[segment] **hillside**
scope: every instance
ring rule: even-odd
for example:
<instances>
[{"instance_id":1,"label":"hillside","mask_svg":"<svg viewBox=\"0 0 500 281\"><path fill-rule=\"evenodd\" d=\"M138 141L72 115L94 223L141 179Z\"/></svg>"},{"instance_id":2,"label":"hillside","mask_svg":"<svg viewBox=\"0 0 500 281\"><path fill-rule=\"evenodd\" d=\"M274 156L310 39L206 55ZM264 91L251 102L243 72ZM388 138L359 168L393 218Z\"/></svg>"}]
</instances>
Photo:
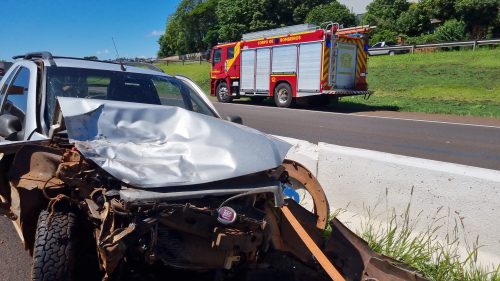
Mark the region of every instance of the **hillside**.
<instances>
[{"instance_id":1,"label":"hillside","mask_svg":"<svg viewBox=\"0 0 500 281\"><path fill-rule=\"evenodd\" d=\"M482 49L474 52L470 51L453 51L422 54L370 57L368 68L368 81L370 88L376 92L370 99L365 100L361 97L351 97L342 99L335 109L341 111L389 110L483 116L500 118L500 49ZM210 80L209 76L210 64L206 63L201 64L195 63L185 65L179 64L159 65L164 71L170 74L181 74L192 78L208 93Z\"/></svg>"}]
</instances>

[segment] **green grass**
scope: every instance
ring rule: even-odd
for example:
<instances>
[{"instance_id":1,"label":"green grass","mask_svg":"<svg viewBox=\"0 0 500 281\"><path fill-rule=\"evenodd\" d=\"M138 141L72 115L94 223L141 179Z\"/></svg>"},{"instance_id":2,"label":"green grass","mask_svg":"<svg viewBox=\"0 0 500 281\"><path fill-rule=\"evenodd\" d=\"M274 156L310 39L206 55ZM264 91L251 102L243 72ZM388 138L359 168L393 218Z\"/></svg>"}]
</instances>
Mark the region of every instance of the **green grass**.
<instances>
[{"instance_id":1,"label":"green grass","mask_svg":"<svg viewBox=\"0 0 500 281\"><path fill-rule=\"evenodd\" d=\"M422 221L419 213L412 218L411 199L403 213L397 213L394 209L385 211L388 220L384 223L377 222L378 217L374 215L375 209L366 208L363 215L364 219L361 223L361 227L357 234L366 241L374 251L393 258L413 268L429 280L442 281L482 281L487 280L500 281L500 265L484 265L476 261L479 247L478 237L472 243L465 235L466 231L460 217L454 217L450 214L444 214L441 207L435 214L435 219ZM438 238L437 233L443 229L447 229L445 225L446 221L455 221L454 228L443 238ZM415 228L424 222L428 231L420 232ZM335 217L343 213L345 209L337 209L329 217ZM330 235L331 229L327 228L325 232L325 238ZM466 256L460 255L461 248L466 250Z\"/></svg>"},{"instance_id":2,"label":"green grass","mask_svg":"<svg viewBox=\"0 0 500 281\"><path fill-rule=\"evenodd\" d=\"M348 99L353 103L360 103L370 106L378 106L393 107L401 111L437 113L483 116L500 118L500 49L481 49L477 51L455 51L418 54L409 54L394 56L388 56L370 57L368 65L368 81L370 89L375 90L375 95L367 101L359 97Z\"/></svg>"},{"instance_id":3,"label":"green grass","mask_svg":"<svg viewBox=\"0 0 500 281\"><path fill-rule=\"evenodd\" d=\"M483 48L474 52L469 50L428 53L422 54L408 54L392 56L377 56L369 58L368 69L368 78L369 88L376 93L367 101L361 97L351 97L343 98L338 105L334 105L334 110L345 111L363 111L384 110L482 116L500 118L500 48L492 49ZM210 76L210 63L195 63L183 65L179 63L159 66L167 73L186 75L199 84L207 94L209 90Z\"/></svg>"},{"instance_id":4,"label":"green grass","mask_svg":"<svg viewBox=\"0 0 500 281\"><path fill-rule=\"evenodd\" d=\"M358 235L368 242L369 246L375 251L400 261L414 268L425 277L431 280L441 281L481 281L485 280L500 281L500 265L495 266L479 264L477 260L479 246L477 239L471 243L461 236L465 232L459 219L455 221L455 226L452 232L446 235L445 239L437 239L436 232L445 226L440 223L447 215L430 222L425 222L429 229L422 234L414 229L419 222L420 216L410 218L410 203L407 208L401 215L389 210L389 221L384 225L374 223L368 209L368 219L363 223L361 231ZM459 253L459 247L464 240L467 256L463 257Z\"/></svg>"},{"instance_id":5,"label":"green grass","mask_svg":"<svg viewBox=\"0 0 500 281\"><path fill-rule=\"evenodd\" d=\"M168 74L172 75L176 75L178 74L186 76L190 78L196 82L203 90L209 96L210 82L210 71L211 65L207 62L203 62L201 63L198 62L194 63L187 63L183 65L182 63L169 63L168 65L164 64L157 65L164 71Z\"/></svg>"}]
</instances>

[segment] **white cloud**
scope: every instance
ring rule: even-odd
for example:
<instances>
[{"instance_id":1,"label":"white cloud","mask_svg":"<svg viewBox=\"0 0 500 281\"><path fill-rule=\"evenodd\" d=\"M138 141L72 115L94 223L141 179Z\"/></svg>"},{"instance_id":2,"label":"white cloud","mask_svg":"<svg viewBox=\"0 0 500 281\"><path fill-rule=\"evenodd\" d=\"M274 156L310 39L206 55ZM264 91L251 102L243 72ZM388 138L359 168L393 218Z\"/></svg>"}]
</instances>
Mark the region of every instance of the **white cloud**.
<instances>
[{"instance_id":1,"label":"white cloud","mask_svg":"<svg viewBox=\"0 0 500 281\"><path fill-rule=\"evenodd\" d=\"M147 34L147 37L155 37L160 36L164 34L164 31L162 30L155 30L151 31L151 32Z\"/></svg>"},{"instance_id":2,"label":"white cloud","mask_svg":"<svg viewBox=\"0 0 500 281\"><path fill-rule=\"evenodd\" d=\"M103 49L105 50L99 50L96 52L98 56L99 55L105 55L109 54L109 50L107 49Z\"/></svg>"}]
</instances>

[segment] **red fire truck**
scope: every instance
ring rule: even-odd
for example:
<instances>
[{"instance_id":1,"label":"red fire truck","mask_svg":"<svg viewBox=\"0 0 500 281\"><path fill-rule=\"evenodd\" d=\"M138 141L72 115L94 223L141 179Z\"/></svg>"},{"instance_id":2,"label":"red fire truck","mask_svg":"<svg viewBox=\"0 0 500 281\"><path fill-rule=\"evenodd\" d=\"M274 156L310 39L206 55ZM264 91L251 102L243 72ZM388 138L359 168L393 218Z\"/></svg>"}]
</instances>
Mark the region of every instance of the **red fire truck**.
<instances>
[{"instance_id":1,"label":"red fire truck","mask_svg":"<svg viewBox=\"0 0 500 281\"><path fill-rule=\"evenodd\" d=\"M371 95L366 83L367 49L367 34L371 27L366 26L342 29L338 29L338 24L329 23L323 28L308 24L299 25L251 33L243 35L242 41L216 45L213 49L211 56L212 67L210 92L212 96L216 96L220 102L230 102L234 99L247 96L254 100L258 101L268 97L273 97L277 107L289 107L297 98L306 97L314 104L327 104L330 98L337 100L341 96L364 95Z\"/></svg>"}]
</instances>

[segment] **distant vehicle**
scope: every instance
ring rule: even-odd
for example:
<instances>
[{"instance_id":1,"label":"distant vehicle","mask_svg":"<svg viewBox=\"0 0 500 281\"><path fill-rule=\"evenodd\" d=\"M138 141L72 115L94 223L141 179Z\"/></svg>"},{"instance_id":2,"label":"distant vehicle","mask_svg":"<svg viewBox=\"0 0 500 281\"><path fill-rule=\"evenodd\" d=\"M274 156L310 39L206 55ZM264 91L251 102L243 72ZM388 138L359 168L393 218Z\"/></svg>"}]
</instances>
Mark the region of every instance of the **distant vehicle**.
<instances>
[{"instance_id":1,"label":"distant vehicle","mask_svg":"<svg viewBox=\"0 0 500 281\"><path fill-rule=\"evenodd\" d=\"M368 52L370 56L379 55L391 55L409 53L409 50L379 50L381 49L389 47L393 47L402 46L400 45L384 41L380 42L378 42L371 47L368 51Z\"/></svg>"},{"instance_id":2,"label":"distant vehicle","mask_svg":"<svg viewBox=\"0 0 500 281\"><path fill-rule=\"evenodd\" d=\"M275 104L279 107L290 107L297 98L307 97L313 105L327 105L330 98L338 101L338 97L370 94L366 80L367 53L365 47L369 26L364 26L346 29L340 29L338 24L329 23L324 30L314 25L306 24L244 34L241 41L216 45L213 49L211 59L212 64L210 92L211 96L216 96L219 102L228 102L246 96L257 102L268 97L274 98Z\"/></svg>"}]
</instances>

